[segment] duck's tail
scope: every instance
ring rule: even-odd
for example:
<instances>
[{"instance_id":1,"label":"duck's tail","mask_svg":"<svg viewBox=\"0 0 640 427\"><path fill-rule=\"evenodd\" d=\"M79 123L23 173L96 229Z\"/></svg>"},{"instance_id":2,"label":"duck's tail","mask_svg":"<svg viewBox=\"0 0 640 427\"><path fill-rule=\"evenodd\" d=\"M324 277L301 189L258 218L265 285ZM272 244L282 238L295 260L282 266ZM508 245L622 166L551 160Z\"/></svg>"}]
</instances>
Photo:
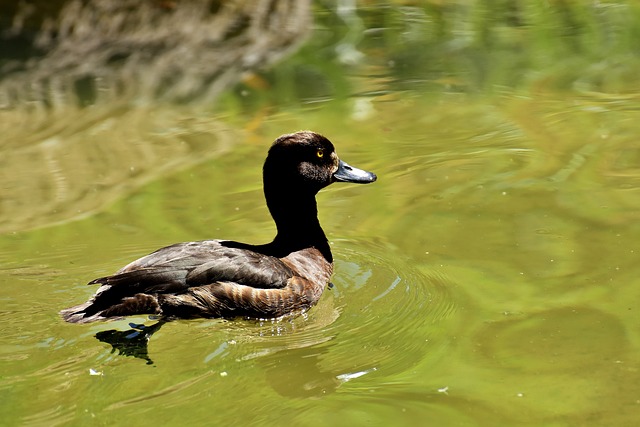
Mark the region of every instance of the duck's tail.
<instances>
[{"instance_id":1,"label":"duck's tail","mask_svg":"<svg viewBox=\"0 0 640 427\"><path fill-rule=\"evenodd\" d=\"M89 302L72 307L60 311L61 316L66 322L73 323L88 323L102 320L106 320L106 318L100 314L103 312L99 312L91 314L88 311L94 301L87 301Z\"/></svg>"},{"instance_id":2,"label":"duck's tail","mask_svg":"<svg viewBox=\"0 0 640 427\"><path fill-rule=\"evenodd\" d=\"M129 297L126 297L106 307L94 298L82 304L62 310L60 314L65 321L71 323L88 323L98 321L118 319L127 316L145 314L161 314L161 311L157 296L140 293Z\"/></svg>"}]
</instances>

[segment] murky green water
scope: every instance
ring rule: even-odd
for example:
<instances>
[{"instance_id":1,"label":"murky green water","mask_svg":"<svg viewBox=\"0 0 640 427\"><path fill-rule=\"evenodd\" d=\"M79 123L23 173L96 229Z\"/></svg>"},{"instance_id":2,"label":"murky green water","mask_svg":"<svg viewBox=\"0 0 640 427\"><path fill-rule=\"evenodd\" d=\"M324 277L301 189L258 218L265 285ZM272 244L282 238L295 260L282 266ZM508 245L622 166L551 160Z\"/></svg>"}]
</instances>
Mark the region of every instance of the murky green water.
<instances>
[{"instance_id":1,"label":"murky green water","mask_svg":"<svg viewBox=\"0 0 640 427\"><path fill-rule=\"evenodd\" d=\"M580 5L533 2L523 8L468 6L439 7L428 1L424 6L370 5L343 14L315 5L316 23L312 38L297 54L225 92L216 104L179 106L163 103L126 106L104 103L47 118L20 110L2 112L0 246L0 417L2 425L546 425L636 425L640 412L640 267L640 119L637 7L617 2ZM159 247L180 241L222 237L261 244L275 233L261 194L261 164L274 137L297 129L313 129L331 138L343 160L378 173L379 181L370 186L332 186L318 196L320 219L332 244L336 264L333 289L327 289L319 304L303 316L277 321L178 320L167 324L150 339L147 360L122 355L94 337L98 332L148 321L145 317L104 324L68 325L59 318L58 310L83 301L96 290L85 283Z\"/></svg>"}]
</instances>

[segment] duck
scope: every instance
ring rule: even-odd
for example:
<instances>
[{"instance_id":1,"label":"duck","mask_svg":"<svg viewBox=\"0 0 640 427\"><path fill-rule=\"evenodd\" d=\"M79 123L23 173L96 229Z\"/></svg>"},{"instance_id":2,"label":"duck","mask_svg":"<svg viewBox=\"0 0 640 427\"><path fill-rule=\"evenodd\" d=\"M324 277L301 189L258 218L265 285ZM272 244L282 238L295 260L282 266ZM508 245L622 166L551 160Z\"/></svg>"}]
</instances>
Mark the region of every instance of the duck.
<instances>
[{"instance_id":1,"label":"duck","mask_svg":"<svg viewBox=\"0 0 640 427\"><path fill-rule=\"evenodd\" d=\"M166 320L200 318L245 318L270 319L305 311L317 303L330 281L333 271L333 259L328 240L318 220L316 193L333 183L371 183L377 180L377 174L351 166L339 158L331 141L320 134L310 131L300 131L278 137L271 146L263 166L263 190L267 206L276 226L276 236L270 243L256 245L227 240L206 240L178 243L157 250L124 266L114 274L92 280L88 285L100 285L88 302L62 310L60 314L65 321L72 323L85 323L123 318L128 316L147 315Z\"/></svg>"}]
</instances>

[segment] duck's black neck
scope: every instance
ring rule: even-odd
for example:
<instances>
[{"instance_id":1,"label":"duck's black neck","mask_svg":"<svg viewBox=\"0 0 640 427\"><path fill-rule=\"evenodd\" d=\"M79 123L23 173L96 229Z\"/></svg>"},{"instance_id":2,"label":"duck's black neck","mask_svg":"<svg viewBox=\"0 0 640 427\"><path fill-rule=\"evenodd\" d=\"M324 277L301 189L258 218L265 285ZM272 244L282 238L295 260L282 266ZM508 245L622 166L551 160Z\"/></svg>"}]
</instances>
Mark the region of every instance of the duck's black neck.
<instances>
[{"instance_id":1,"label":"duck's black neck","mask_svg":"<svg viewBox=\"0 0 640 427\"><path fill-rule=\"evenodd\" d=\"M265 182L265 195L268 208L276 224L277 234L273 242L269 244L272 250L284 256L289 253L306 248L314 247L319 250L327 261L332 262L332 256L326 236L320 225L317 214L317 206L315 198L315 193L307 191L297 191L288 187L270 188ZM288 191L283 191L283 188L287 188Z\"/></svg>"}]
</instances>

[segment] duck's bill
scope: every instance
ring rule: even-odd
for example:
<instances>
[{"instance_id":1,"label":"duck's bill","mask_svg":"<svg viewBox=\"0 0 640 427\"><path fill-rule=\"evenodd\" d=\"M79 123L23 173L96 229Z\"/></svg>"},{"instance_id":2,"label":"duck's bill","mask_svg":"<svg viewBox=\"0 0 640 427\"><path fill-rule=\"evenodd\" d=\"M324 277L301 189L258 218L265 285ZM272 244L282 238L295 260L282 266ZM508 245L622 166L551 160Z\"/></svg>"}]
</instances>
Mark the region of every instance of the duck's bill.
<instances>
[{"instance_id":1,"label":"duck's bill","mask_svg":"<svg viewBox=\"0 0 640 427\"><path fill-rule=\"evenodd\" d=\"M376 181L377 177L374 173L359 169L351 166L341 160L340 159L339 164L337 171L333 175L334 180L340 182L365 183L370 183Z\"/></svg>"}]
</instances>

